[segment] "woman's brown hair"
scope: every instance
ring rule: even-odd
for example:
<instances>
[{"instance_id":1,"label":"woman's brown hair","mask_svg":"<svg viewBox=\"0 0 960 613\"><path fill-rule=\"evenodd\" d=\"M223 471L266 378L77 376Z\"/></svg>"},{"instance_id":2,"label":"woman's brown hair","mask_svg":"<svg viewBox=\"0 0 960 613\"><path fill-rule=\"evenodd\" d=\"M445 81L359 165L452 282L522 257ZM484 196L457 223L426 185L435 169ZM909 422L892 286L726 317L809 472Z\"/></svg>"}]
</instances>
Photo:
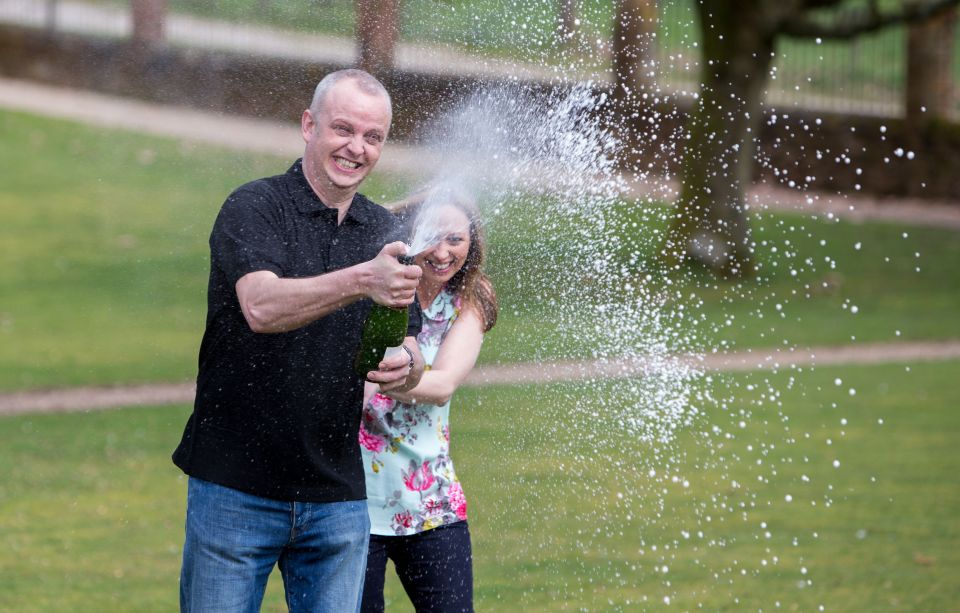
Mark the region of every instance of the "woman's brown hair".
<instances>
[{"instance_id":1,"label":"woman's brown hair","mask_svg":"<svg viewBox=\"0 0 960 613\"><path fill-rule=\"evenodd\" d=\"M496 294L492 283L483 270L486 257L486 238L478 208L474 200L461 190L446 188L427 188L414 193L406 199L386 205L405 225L412 226L423 205L430 199L430 204L454 206L463 212L469 220L469 231L470 245L463 266L448 282L447 286L469 304L476 308L480 314L484 333L488 332L495 325L498 314L498 306Z\"/></svg>"}]
</instances>

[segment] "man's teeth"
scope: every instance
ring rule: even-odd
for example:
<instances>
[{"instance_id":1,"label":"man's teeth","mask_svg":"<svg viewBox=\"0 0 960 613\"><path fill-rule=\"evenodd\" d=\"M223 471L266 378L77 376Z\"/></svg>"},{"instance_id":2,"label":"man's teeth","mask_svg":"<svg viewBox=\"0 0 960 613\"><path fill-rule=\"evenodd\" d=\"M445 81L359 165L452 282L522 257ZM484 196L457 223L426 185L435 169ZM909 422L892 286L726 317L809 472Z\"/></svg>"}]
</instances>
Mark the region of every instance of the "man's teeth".
<instances>
[{"instance_id":1,"label":"man's teeth","mask_svg":"<svg viewBox=\"0 0 960 613\"><path fill-rule=\"evenodd\" d=\"M337 158L337 163L341 166L350 169L355 169L359 167L361 163L351 161L341 158Z\"/></svg>"}]
</instances>

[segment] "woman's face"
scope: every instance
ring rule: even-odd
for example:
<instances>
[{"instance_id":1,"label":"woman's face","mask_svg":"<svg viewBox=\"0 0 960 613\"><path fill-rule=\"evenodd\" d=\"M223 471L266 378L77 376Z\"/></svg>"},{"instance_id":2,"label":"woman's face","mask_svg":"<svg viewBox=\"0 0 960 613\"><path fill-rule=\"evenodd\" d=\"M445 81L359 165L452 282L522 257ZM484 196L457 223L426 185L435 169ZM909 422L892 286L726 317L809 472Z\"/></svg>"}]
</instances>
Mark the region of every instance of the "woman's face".
<instances>
[{"instance_id":1,"label":"woman's face","mask_svg":"<svg viewBox=\"0 0 960 613\"><path fill-rule=\"evenodd\" d=\"M416 262L423 270L423 280L429 283L442 285L449 281L464 265L470 246L470 222L466 214L458 208L452 205L444 205L437 210L440 242L424 251L416 257Z\"/></svg>"}]
</instances>

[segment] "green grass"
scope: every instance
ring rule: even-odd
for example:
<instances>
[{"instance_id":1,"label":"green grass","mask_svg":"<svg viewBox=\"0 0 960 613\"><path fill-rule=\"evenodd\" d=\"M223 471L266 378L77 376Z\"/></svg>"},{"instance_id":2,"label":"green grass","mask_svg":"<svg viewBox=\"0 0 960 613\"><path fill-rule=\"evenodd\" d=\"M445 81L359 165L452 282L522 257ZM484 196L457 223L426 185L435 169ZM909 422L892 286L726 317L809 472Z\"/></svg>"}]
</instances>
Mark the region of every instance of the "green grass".
<instances>
[{"instance_id":1,"label":"green grass","mask_svg":"<svg viewBox=\"0 0 960 613\"><path fill-rule=\"evenodd\" d=\"M205 314L206 238L218 207L241 174L272 172L280 167L261 158L235 156L203 149L184 152L178 143L5 112L0 117L4 138L0 161L6 173L0 198L3 274L0 278L2 347L0 354L0 388L117 381L117 368L124 370L121 380L184 379L196 361L185 348L194 344ZM195 172L201 160L205 171Z\"/></svg>"},{"instance_id":2,"label":"green grass","mask_svg":"<svg viewBox=\"0 0 960 613\"><path fill-rule=\"evenodd\" d=\"M667 596L676 610L785 610L867 611L885 610L948 611L960 597L956 576L960 568L960 457L955 452L960 434L954 383L960 362L946 362L716 376L710 391L724 402L704 405L705 413L672 444L646 445L623 428L625 384L466 388L455 398L454 457L468 496L475 553L477 610L489 611L645 610L658 608ZM166 611L175 608L186 482L168 458L180 435L188 410L176 407L0 418L0 464L6 468L0 482L0 609L21 611L82 610ZM284 611L279 580L272 578L264 610ZM386 589L391 611L409 611L394 577Z\"/></svg>"},{"instance_id":3,"label":"green grass","mask_svg":"<svg viewBox=\"0 0 960 613\"><path fill-rule=\"evenodd\" d=\"M0 155L5 174L0 197L0 389L192 379L206 310L207 238L219 205L234 187L250 179L284 171L291 160L236 153L210 147L187 147L178 142L0 111L4 140ZM624 281L668 292L663 314L679 323L682 335L701 348L820 344L960 337L960 276L960 244L954 231L876 224L852 225L785 215L758 217L754 224L762 266L759 280L731 285L697 273L676 276L667 287L658 277L649 285L643 279L663 224L663 209L621 203L602 214L617 231L609 240L613 263L624 268ZM549 303L565 295L557 290L557 278L592 290L590 277L577 271L590 262L572 258L568 241L576 239L570 220L546 213L543 202L526 197L490 222L491 269L500 296L503 312L480 357L485 362L585 356L597 347L589 333L561 340L558 316L573 309ZM400 196L406 188L403 178L374 176L364 190L379 201ZM627 292L620 286L593 292L606 300ZM543 272L559 262L566 271L558 278Z\"/></svg>"},{"instance_id":4,"label":"green grass","mask_svg":"<svg viewBox=\"0 0 960 613\"><path fill-rule=\"evenodd\" d=\"M759 373L722 379L717 396L732 399L723 413L711 407L703 423L687 431L676 447L644 446L619 429L621 411L588 417L591 408L612 406L605 399L629 396L621 383L599 388L561 387L550 392L529 388L534 413L524 413L527 404L496 390L484 391L481 413L507 406L517 416L508 423L528 424L518 432L494 426L483 429L484 438L457 428L458 460L468 494L477 487L470 474L482 476L474 502L497 542L487 544L497 566L479 601L496 609L562 610L634 608L640 602L658 605L666 595L679 610L773 610L776 600L787 610L877 610L891 608L938 611L951 607L959 592L951 578L960 563L955 547L960 531L956 445L960 431L949 383L958 363L905 367L847 368L774 376ZM757 395L777 391L778 402L759 404ZM702 435L707 423L718 425L724 434ZM690 480L689 489L672 482L674 475ZM651 466L659 472L655 479L647 475ZM654 572L665 564L669 573Z\"/></svg>"},{"instance_id":5,"label":"green grass","mask_svg":"<svg viewBox=\"0 0 960 613\"><path fill-rule=\"evenodd\" d=\"M960 242L955 231L874 223L858 225L785 214L763 213L752 218L759 270L758 278L737 283L719 282L703 271L689 270L665 278L650 265L664 229L665 210L622 203L602 213L608 227L618 228L602 248L577 252L574 223L558 223L532 201L524 201L493 222L491 236L508 235L513 240L494 242L490 268L495 273L505 314L481 355L487 359L525 360L547 356L574 357L588 355L597 347L592 335L583 332L577 339L554 340L561 334L561 315L571 310L556 276L530 273L539 269L554 270L559 262L559 278L574 284L578 302L627 300L626 283L643 288L649 311L659 310L665 319L679 324L683 336L696 349L813 345L960 338L960 277L953 272L960 263ZM610 287L599 284L587 271L592 260L609 254L611 266L624 273ZM650 297L664 296L662 309ZM595 322L581 321L585 328Z\"/></svg>"},{"instance_id":6,"label":"green grass","mask_svg":"<svg viewBox=\"0 0 960 613\"><path fill-rule=\"evenodd\" d=\"M209 262L207 239L220 205L233 188L253 178L284 172L292 161L184 145L178 142L0 111L0 129L5 133L0 158L5 175L0 194L0 297L0 389L104 383L123 381L183 380L195 374L196 352L206 313L206 287Z\"/></svg>"}]
</instances>

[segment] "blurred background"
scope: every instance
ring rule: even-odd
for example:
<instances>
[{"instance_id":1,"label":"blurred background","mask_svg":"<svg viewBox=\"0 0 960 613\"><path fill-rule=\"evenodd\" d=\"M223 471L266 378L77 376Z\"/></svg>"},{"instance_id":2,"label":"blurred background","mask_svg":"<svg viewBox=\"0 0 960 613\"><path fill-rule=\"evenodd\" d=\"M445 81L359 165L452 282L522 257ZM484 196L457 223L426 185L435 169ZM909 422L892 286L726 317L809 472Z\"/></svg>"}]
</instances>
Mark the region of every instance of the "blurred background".
<instances>
[{"instance_id":1,"label":"blurred background","mask_svg":"<svg viewBox=\"0 0 960 613\"><path fill-rule=\"evenodd\" d=\"M960 599L960 424L955 383L960 370L960 109L956 2L941 0L745 1L699 0L215 0L0 0L0 466L0 608L21 611L176 610L186 481L169 459L191 408L197 351L205 320L209 230L225 196L245 181L282 172L303 152L298 121L317 81L332 70L359 65L383 79L394 99L394 127L380 165L361 190L379 203L397 199L433 175L439 126L472 94L510 83L547 107L572 91L584 91L616 171L616 196L584 209L603 222L588 250L574 250L583 220L545 189L518 190L490 219L490 268L501 299L502 319L486 341L476 375L454 400L454 452L471 508L478 610L632 611L664 608L728 610L950 611ZM696 376L644 369L652 349L696 363ZM263 610L285 610L279 577L272 577ZM411 610L396 579L388 583L388 610ZM526 131L505 121L519 149L536 158ZM657 324L612 343L608 337L655 316ZM637 420L658 421L671 436L651 439ZM600 259L614 272L599 282L587 272ZM679 415L657 411L674 400L683 405Z\"/></svg>"}]
</instances>

